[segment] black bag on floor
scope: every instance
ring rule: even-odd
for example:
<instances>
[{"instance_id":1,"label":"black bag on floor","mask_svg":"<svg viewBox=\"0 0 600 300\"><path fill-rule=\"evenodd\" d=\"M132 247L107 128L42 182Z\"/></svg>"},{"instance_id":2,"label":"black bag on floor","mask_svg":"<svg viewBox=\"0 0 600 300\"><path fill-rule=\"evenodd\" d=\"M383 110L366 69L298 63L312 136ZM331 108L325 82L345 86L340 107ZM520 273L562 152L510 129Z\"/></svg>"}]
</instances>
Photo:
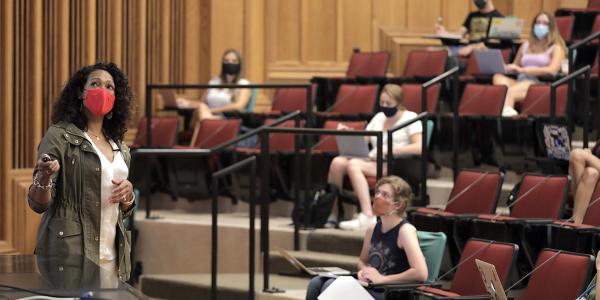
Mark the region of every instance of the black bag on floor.
<instances>
[{"instance_id":1,"label":"black bag on floor","mask_svg":"<svg viewBox=\"0 0 600 300\"><path fill-rule=\"evenodd\" d=\"M314 228L321 228L325 225L333 207L333 205L338 194L338 187L332 184L327 184L325 187L314 192L308 201L308 210L310 218L308 226ZM296 206L292 213L293 222L301 226L305 225L307 215L305 211L305 205L303 202L300 207Z\"/></svg>"}]
</instances>

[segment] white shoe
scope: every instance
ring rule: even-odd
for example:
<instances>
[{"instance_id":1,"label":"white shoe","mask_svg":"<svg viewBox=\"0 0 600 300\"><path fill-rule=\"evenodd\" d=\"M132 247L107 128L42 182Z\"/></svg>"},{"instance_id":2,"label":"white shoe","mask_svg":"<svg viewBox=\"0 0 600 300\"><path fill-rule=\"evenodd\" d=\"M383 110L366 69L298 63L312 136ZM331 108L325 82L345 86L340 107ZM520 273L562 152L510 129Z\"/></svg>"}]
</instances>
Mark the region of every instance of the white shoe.
<instances>
[{"instance_id":1,"label":"white shoe","mask_svg":"<svg viewBox=\"0 0 600 300\"><path fill-rule=\"evenodd\" d=\"M513 108L509 106L505 106L503 107L502 116L505 117L510 117L518 115L518 112Z\"/></svg>"},{"instance_id":2,"label":"white shoe","mask_svg":"<svg viewBox=\"0 0 600 300\"><path fill-rule=\"evenodd\" d=\"M369 225L374 224L375 224L377 220L375 216L368 216L363 213L359 213L358 217L354 219L347 221L340 222L339 225L340 228L345 230L349 230L366 229Z\"/></svg>"}]
</instances>

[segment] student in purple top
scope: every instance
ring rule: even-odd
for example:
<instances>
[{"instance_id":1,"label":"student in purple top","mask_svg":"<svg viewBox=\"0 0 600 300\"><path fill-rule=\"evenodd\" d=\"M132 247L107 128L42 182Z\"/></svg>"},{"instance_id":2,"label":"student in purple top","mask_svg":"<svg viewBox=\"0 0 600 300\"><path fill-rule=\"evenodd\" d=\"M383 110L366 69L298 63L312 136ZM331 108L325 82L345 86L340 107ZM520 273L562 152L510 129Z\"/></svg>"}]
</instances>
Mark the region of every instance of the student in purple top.
<instances>
[{"instance_id":1,"label":"student in purple top","mask_svg":"<svg viewBox=\"0 0 600 300\"><path fill-rule=\"evenodd\" d=\"M506 85L508 89L504 107L503 116L509 116L516 115L515 104L522 102L525 98L528 88L533 84L539 82L537 76L553 76L558 74L561 68L561 62L566 56L566 48L565 43L558 31L554 16L546 12L540 12L534 19L531 28L531 32L528 40L523 43L519 49L513 63L506 66L507 72L514 72L518 74L516 80L503 74L495 74L493 78L493 84L498 85Z\"/></svg>"}]
</instances>

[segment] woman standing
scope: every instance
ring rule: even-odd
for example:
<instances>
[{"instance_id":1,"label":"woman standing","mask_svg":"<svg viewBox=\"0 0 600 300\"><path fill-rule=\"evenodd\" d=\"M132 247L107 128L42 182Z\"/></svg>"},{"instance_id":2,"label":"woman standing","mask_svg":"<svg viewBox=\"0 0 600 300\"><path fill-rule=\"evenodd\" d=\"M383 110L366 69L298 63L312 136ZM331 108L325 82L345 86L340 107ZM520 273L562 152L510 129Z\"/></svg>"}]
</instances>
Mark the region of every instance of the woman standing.
<instances>
[{"instance_id":1,"label":"woman standing","mask_svg":"<svg viewBox=\"0 0 600 300\"><path fill-rule=\"evenodd\" d=\"M69 79L53 108L52 123L39 145L39 158L34 168L33 183L29 188L28 203L33 211L44 214L39 228L35 254L59 256L82 255L116 274L123 281L128 280L131 267L130 257L131 239L123 224L123 218L129 216L134 205L133 185L128 180L130 156L129 149L123 142L127 122L131 115L132 96L128 81L120 69L113 63L98 63L80 69Z\"/></svg>"}]
</instances>

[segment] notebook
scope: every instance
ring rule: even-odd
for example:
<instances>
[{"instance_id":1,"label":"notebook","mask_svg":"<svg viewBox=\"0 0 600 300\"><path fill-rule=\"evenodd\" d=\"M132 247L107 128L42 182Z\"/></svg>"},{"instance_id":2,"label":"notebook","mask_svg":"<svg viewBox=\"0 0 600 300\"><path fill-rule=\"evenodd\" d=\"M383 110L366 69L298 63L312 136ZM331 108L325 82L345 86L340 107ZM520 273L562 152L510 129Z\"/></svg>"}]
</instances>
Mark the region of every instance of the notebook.
<instances>
[{"instance_id":1,"label":"notebook","mask_svg":"<svg viewBox=\"0 0 600 300\"><path fill-rule=\"evenodd\" d=\"M479 271L484 285L486 290L491 297L492 300L507 300L507 297L494 265L480 260L475 258L475 262Z\"/></svg>"},{"instance_id":2,"label":"notebook","mask_svg":"<svg viewBox=\"0 0 600 300\"><path fill-rule=\"evenodd\" d=\"M476 60L478 65L480 74L487 74L506 73L505 66L501 50L497 49L487 49L485 50L476 50L475 53Z\"/></svg>"},{"instance_id":3,"label":"notebook","mask_svg":"<svg viewBox=\"0 0 600 300\"><path fill-rule=\"evenodd\" d=\"M321 276L335 278L345 275L351 275L350 271L337 267L307 267L303 264L297 259L291 255L284 249L277 249L282 256L296 268L299 272L313 276Z\"/></svg>"},{"instance_id":4,"label":"notebook","mask_svg":"<svg viewBox=\"0 0 600 300\"><path fill-rule=\"evenodd\" d=\"M523 19L514 17L493 17L490 25L487 37L490 39L519 39L524 26L524 22Z\"/></svg>"},{"instance_id":5,"label":"notebook","mask_svg":"<svg viewBox=\"0 0 600 300\"><path fill-rule=\"evenodd\" d=\"M369 150L367 142L364 136L355 136L341 135L337 135L336 140L339 153L343 156L357 158L362 158L369 159Z\"/></svg>"}]
</instances>

